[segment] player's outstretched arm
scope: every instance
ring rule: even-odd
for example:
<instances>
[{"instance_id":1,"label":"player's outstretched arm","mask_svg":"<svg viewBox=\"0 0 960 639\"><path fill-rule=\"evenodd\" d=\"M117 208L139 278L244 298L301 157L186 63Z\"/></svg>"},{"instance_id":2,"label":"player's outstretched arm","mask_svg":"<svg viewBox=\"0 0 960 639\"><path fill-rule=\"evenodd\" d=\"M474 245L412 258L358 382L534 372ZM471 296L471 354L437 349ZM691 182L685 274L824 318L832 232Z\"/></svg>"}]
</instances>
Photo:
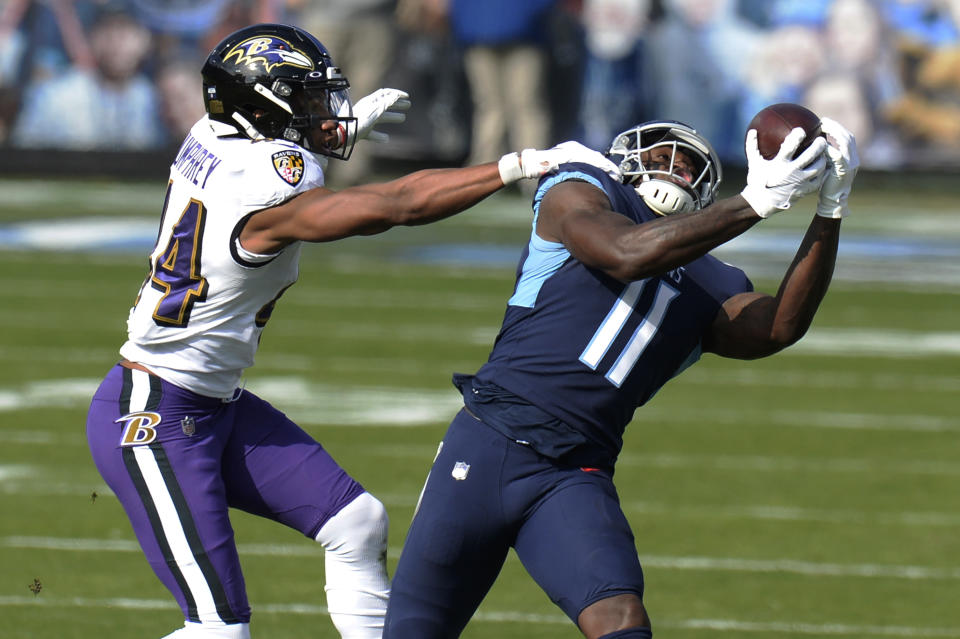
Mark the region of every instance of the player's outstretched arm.
<instances>
[{"instance_id":1,"label":"player's outstretched arm","mask_svg":"<svg viewBox=\"0 0 960 639\"><path fill-rule=\"evenodd\" d=\"M565 143L547 150L526 150L505 155L500 161L462 168L422 170L388 182L353 187L338 191L322 188L312 189L278 206L257 212L249 219L240 235L240 242L247 251L269 255L296 241L325 242L351 236L376 234L398 225L420 225L438 221L467 209L506 185L527 178L537 178L567 162L586 162L612 164L600 154L575 143Z\"/></svg>"},{"instance_id":2,"label":"player's outstretched arm","mask_svg":"<svg viewBox=\"0 0 960 639\"><path fill-rule=\"evenodd\" d=\"M658 275L688 263L742 233L774 212L788 208L792 202L816 189L824 170L824 140L819 139L794 160L793 155L804 136L803 129L797 129L784 142L778 155L770 161L762 158L756 148L756 131L747 140L749 164L747 185L742 194L719 201L701 210L671 215L637 225L625 217L611 210L609 200L601 190L585 182L572 180L553 186L543 199L536 232L545 240L563 243L576 258L588 266L600 269L623 281L631 281Z\"/></svg>"},{"instance_id":3,"label":"player's outstretched arm","mask_svg":"<svg viewBox=\"0 0 960 639\"><path fill-rule=\"evenodd\" d=\"M537 223L537 234L544 240L562 243L573 256L589 267L599 269L622 281L632 281L661 274L700 257L716 246L742 233L761 220L742 197L727 198L703 210L677 214L638 224L611 209L611 204L604 192L589 183L571 180L553 186L543 198Z\"/></svg>"},{"instance_id":4,"label":"player's outstretched arm","mask_svg":"<svg viewBox=\"0 0 960 639\"><path fill-rule=\"evenodd\" d=\"M732 297L724 303L704 344L704 350L733 358L752 359L772 354L798 341L807 331L832 279L839 240L840 220L848 214L847 200L859 165L854 138L850 132L834 121L824 118L822 128L831 140L827 149L827 172L819 191L816 213L792 263L782 281L776 297L752 292Z\"/></svg>"},{"instance_id":5,"label":"player's outstretched arm","mask_svg":"<svg viewBox=\"0 0 960 639\"><path fill-rule=\"evenodd\" d=\"M793 261L782 281L776 297L756 292L738 294L728 299L721 308L704 341L703 350L723 356L740 359L753 359L771 355L795 343L806 333L831 281L836 256L839 234L839 222L815 215Z\"/></svg>"},{"instance_id":6,"label":"player's outstretched arm","mask_svg":"<svg viewBox=\"0 0 960 639\"><path fill-rule=\"evenodd\" d=\"M257 213L249 221L241 234L241 242L247 250L271 253L294 241L327 242L351 236L376 234L398 225L427 224L453 215L477 203L504 186L495 162L481 165L454 169L432 169L419 171L388 182L357 186L338 191L321 188L313 189L281 205Z\"/></svg>"}]
</instances>

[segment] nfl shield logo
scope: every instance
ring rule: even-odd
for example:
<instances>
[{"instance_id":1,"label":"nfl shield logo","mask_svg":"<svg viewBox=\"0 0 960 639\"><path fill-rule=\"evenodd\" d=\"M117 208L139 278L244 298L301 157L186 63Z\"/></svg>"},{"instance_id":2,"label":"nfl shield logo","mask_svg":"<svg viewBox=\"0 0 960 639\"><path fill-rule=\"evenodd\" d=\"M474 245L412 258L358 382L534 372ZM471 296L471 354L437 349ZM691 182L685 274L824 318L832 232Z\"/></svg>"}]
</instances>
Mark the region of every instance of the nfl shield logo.
<instances>
[{"instance_id":1,"label":"nfl shield logo","mask_svg":"<svg viewBox=\"0 0 960 639\"><path fill-rule=\"evenodd\" d=\"M470 469L470 465L462 461L457 461L455 464L451 474L454 479L460 481L465 480Z\"/></svg>"},{"instance_id":2,"label":"nfl shield logo","mask_svg":"<svg viewBox=\"0 0 960 639\"><path fill-rule=\"evenodd\" d=\"M193 417L188 416L181 419L181 425L182 431L185 435L190 436L194 435L196 431L195 421Z\"/></svg>"},{"instance_id":3,"label":"nfl shield logo","mask_svg":"<svg viewBox=\"0 0 960 639\"><path fill-rule=\"evenodd\" d=\"M284 181L293 186L299 184L302 179L305 165L303 156L299 151L293 150L285 150L277 152L272 155L272 160L274 168L277 173Z\"/></svg>"}]
</instances>

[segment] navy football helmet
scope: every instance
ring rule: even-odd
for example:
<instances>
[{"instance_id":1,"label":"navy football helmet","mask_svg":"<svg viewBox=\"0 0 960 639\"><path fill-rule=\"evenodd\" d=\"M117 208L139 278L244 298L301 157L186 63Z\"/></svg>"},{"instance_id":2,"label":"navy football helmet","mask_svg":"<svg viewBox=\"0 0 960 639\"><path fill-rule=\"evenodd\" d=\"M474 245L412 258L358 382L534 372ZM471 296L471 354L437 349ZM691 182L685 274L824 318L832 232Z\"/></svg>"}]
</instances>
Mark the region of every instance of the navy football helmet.
<instances>
[{"instance_id":1,"label":"navy football helmet","mask_svg":"<svg viewBox=\"0 0 960 639\"><path fill-rule=\"evenodd\" d=\"M708 206L716 199L722 177L720 159L708 141L693 128L680 122L668 120L659 120L640 124L617 135L607 153L613 162L619 165L624 183L634 185L637 193L656 214L665 215L699 209Z\"/></svg>"},{"instance_id":2,"label":"navy football helmet","mask_svg":"<svg viewBox=\"0 0 960 639\"><path fill-rule=\"evenodd\" d=\"M356 136L348 134L357 127L348 93L349 81L334 64L328 51L316 38L298 27L278 24L257 24L236 31L220 42L209 55L201 71L205 106L210 119L231 125L251 139L270 138L292 141L312 152L344 160L350 156ZM323 122L335 123L321 129Z\"/></svg>"}]
</instances>

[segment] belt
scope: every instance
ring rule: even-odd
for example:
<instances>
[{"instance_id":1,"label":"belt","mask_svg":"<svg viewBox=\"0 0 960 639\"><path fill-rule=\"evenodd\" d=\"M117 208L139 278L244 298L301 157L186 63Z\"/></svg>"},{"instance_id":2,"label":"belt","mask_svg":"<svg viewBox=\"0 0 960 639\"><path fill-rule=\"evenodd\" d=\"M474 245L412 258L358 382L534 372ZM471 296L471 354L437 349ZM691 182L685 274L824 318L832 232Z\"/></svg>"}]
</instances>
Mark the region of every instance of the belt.
<instances>
[{"instance_id":1,"label":"belt","mask_svg":"<svg viewBox=\"0 0 960 639\"><path fill-rule=\"evenodd\" d=\"M152 372L144 366L138 363L124 359L119 362L121 366L129 369L138 370L152 374Z\"/></svg>"}]
</instances>

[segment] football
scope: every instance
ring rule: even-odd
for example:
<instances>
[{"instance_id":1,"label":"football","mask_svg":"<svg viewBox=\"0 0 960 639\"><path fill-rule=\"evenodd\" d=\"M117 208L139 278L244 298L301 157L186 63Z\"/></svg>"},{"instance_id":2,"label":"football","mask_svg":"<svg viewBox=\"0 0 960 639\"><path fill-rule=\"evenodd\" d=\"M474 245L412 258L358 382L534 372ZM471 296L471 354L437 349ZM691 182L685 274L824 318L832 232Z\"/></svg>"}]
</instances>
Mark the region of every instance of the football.
<instances>
[{"instance_id":1,"label":"football","mask_svg":"<svg viewBox=\"0 0 960 639\"><path fill-rule=\"evenodd\" d=\"M806 131L807 135L795 153L794 158L810 145L817 136L822 135L819 117L812 111L798 104L790 103L779 103L765 107L756 114L748 125L747 130L756 129L758 133L758 148L763 158L770 159L776 155L785 137L796 127L801 127Z\"/></svg>"}]
</instances>

